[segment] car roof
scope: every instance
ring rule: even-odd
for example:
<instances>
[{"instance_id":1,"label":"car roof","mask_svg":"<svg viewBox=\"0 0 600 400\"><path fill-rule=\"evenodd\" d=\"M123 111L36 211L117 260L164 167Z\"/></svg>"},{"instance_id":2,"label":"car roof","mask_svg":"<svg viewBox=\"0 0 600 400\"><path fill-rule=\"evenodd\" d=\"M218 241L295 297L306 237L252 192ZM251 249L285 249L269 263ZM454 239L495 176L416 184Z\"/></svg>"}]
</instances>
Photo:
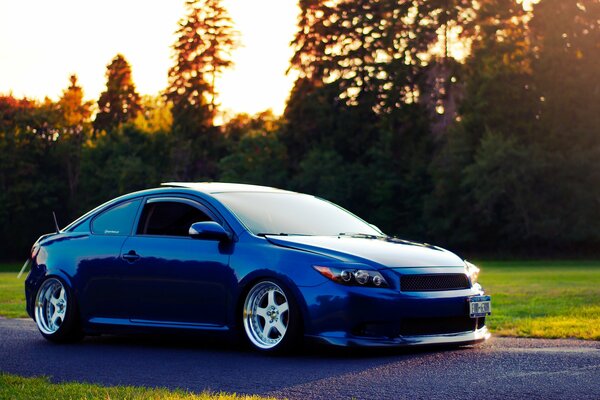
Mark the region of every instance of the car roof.
<instances>
[{"instance_id":1,"label":"car roof","mask_svg":"<svg viewBox=\"0 0 600 400\"><path fill-rule=\"evenodd\" d=\"M271 187L255 185L234 183L208 182L167 182L160 185L163 187L177 187L190 189L204 193L211 194L233 192L261 192L284 193L295 193L288 191Z\"/></svg>"},{"instance_id":2,"label":"car roof","mask_svg":"<svg viewBox=\"0 0 600 400\"><path fill-rule=\"evenodd\" d=\"M220 193L236 193L240 192L253 193L277 193L300 194L295 192L264 186L233 183L209 182L168 182L161 183L161 187L133 192L117 197L106 202L89 211L66 226L63 230L67 230L75 226L80 222L97 213L119 202L142 196L163 194L171 189L181 189L194 191L209 195Z\"/></svg>"}]
</instances>

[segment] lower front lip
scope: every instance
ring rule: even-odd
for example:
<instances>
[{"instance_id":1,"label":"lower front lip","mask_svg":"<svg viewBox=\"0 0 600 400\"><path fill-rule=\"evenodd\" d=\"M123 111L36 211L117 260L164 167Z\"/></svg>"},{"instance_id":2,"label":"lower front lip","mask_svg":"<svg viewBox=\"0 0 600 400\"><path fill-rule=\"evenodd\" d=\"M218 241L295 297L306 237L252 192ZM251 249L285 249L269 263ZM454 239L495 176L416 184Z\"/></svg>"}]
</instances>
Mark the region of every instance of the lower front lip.
<instances>
[{"instance_id":1,"label":"lower front lip","mask_svg":"<svg viewBox=\"0 0 600 400\"><path fill-rule=\"evenodd\" d=\"M307 335L306 338L317 343L346 347L396 347L419 346L452 345L466 345L480 343L489 339L492 335L485 326L474 331L448 334L413 336L403 336L395 338L376 338L350 337L334 333L318 335Z\"/></svg>"}]
</instances>

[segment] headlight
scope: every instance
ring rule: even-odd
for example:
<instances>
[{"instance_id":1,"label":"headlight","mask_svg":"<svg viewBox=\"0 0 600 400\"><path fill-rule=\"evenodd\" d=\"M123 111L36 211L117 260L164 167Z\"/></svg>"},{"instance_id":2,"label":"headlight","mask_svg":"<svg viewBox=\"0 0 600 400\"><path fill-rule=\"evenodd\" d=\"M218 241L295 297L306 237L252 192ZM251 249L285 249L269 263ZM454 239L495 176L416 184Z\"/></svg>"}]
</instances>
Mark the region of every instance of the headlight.
<instances>
[{"instance_id":1,"label":"headlight","mask_svg":"<svg viewBox=\"0 0 600 400\"><path fill-rule=\"evenodd\" d=\"M465 266L466 272L470 279L472 284L474 284L477 282L479 273L480 273L480 269L478 267L471 263L465 260Z\"/></svg>"},{"instance_id":2,"label":"headlight","mask_svg":"<svg viewBox=\"0 0 600 400\"><path fill-rule=\"evenodd\" d=\"M348 268L328 267L315 265L313 268L329 279L341 284L358 286L379 287L387 287L389 286L386 280L379 272L370 270Z\"/></svg>"}]
</instances>

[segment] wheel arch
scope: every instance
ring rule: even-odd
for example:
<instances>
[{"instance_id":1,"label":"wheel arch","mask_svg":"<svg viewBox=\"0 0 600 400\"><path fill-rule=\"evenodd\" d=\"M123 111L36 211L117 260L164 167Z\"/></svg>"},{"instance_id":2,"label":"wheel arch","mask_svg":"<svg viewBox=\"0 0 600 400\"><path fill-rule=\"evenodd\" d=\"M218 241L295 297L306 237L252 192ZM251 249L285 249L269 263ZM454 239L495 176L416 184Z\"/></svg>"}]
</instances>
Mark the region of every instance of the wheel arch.
<instances>
[{"instance_id":1,"label":"wheel arch","mask_svg":"<svg viewBox=\"0 0 600 400\"><path fill-rule=\"evenodd\" d=\"M33 310L35 306L36 297L41 286L46 280L53 278L58 279L67 286L73 301L75 304L75 308L78 316L81 317L80 305L77 290L73 285L73 281L72 277L63 270L59 269L53 270L55 269L50 270L45 267L45 273L38 278L32 288L31 295L30 303L27 308L31 307L31 315L35 321L35 314Z\"/></svg>"},{"instance_id":2,"label":"wheel arch","mask_svg":"<svg viewBox=\"0 0 600 400\"><path fill-rule=\"evenodd\" d=\"M283 286L284 291L286 289L293 298L294 304L298 307L298 311L300 315L299 328L302 336L307 322L306 320L308 313L307 304L301 292L292 279L283 274L268 270L259 270L248 275L240 281L237 299L235 301L234 313L233 317L234 321L233 326L238 330L243 330L242 317L242 313L245 300L247 295L252 287L258 282L266 280L272 280L276 283Z\"/></svg>"}]
</instances>

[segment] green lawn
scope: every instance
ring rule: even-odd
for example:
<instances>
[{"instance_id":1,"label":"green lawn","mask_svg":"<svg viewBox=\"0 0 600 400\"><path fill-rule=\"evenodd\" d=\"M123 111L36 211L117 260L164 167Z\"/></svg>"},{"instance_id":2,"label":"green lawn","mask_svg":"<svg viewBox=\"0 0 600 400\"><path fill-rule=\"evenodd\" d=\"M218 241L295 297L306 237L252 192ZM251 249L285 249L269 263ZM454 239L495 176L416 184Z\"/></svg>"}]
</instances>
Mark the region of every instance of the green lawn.
<instances>
[{"instance_id":1,"label":"green lawn","mask_svg":"<svg viewBox=\"0 0 600 400\"><path fill-rule=\"evenodd\" d=\"M22 266L18 264L0 264L0 315L13 318L20 317L27 317L25 310L24 287L24 281L26 274L24 273L21 279L17 279L17 275Z\"/></svg>"},{"instance_id":2,"label":"green lawn","mask_svg":"<svg viewBox=\"0 0 600 400\"><path fill-rule=\"evenodd\" d=\"M26 378L8 374L0 373L0 399L58 400L67 399L117 399L140 400L144 399L179 400L227 400L242 399L253 400L266 399L258 396L245 396L233 394L217 393L209 393L193 394L182 391L172 391L164 389L152 389L128 386L106 387L82 383L69 383L53 384L46 378L41 377L31 378Z\"/></svg>"},{"instance_id":3,"label":"green lawn","mask_svg":"<svg viewBox=\"0 0 600 400\"><path fill-rule=\"evenodd\" d=\"M600 340L600 261L533 261L523 262L519 261L505 262L483 261L478 263L482 270L480 281L488 294L492 295L493 314L489 319L489 326L493 334L500 336L539 337L544 338L574 338Z\"/></svg>"},{"instance_id":4,"label":"green lawn","mask_svg":"<svg viewBox=\"0 0 600 400\"><path fill-rule=\"evenodd\" d=\"M600 340L600 261L514 261L508 262L482 261L477 264L483 269L479 279L487 293L493 296L493 314L487 321L494 335L551 338L575 338ZM8 317L26 317L23 295L23 278L17 281L16 276L21 266L16 264L0 264L0 315Z\"/></svg>"}]
</instances>

